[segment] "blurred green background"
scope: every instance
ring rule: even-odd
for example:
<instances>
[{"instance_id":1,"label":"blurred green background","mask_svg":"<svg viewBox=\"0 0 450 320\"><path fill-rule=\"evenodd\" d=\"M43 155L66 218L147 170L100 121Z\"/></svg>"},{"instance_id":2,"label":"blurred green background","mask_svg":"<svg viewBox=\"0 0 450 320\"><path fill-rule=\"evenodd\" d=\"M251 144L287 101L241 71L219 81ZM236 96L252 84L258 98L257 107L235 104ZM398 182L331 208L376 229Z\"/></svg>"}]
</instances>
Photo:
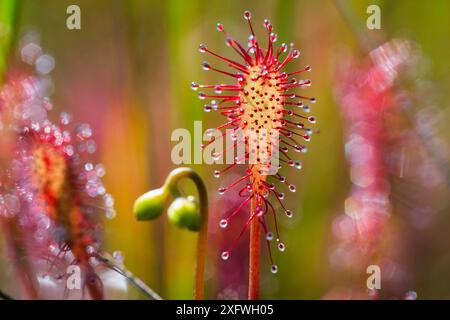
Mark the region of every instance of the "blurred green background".
<instances>
[{"instance_id":1,"label":"blurred green background","mask_svg":"<svg viewBox=\"0 0 450 320\"><path fill-rule=\"evenodd\" d=\"M201 56L197 49L200 42L228 56L231 51L225 45L223 35L215 31L215 24L220 21L235 38L245 41L249 32L241 13L250 9L257 32L262 33L263 18L270 19L280 42L293 42L304 52L297 66L312 65L313 71L309 76L314 84L307 92L319 99L312 111L317 117L320 131L309 145L309 152L301 158L305 169L295 178L298 192L287 197L288 206L301 214L301 219L280 222L287 249L284 254L275 254L280 272L275 277L270 273L267 258L262 261L262 297L282 299L317 299L344 283L329 262L330 247L334 240L331 230L332 219L343 212L343 202L349 190L348 166L344 157L342 121L333 97L333 75L341 50L349 50L361 56L355 34L337 9L334 1L288 0L245 1L157 0L57 0L23 0L19 9L18 37L32 31L38 35L43 49L56 59L56 68L52 75L55 85L54 104L58 111L71 111L77 120L92 123L99 146L98 154L107 171L105 178L107 189L114 197L118 214L115 219L106 222L105 231L106 248L110 251L119 250L123 252L126 266L166 299L190 298L192 293L196 235L187 231L180 231L162 220L150 223L136 223L132 213L133 200L146 190L160 186L173 166L170 160L172 130L182 127L192 129L194 120L203 120L203 129L221 124L219 116L204 113L202 104L190 87L190 82L213 83L224 78L201 71L200 64L205 58L214 63L212 58ZM377 39L407 38L418 42L428 60L428 79L434 83L436 91L450 87L450 45L448 41L450 34L450 1L436 0L428 2L403 0L393 1L358 0L346 2L346 6L360 28L365 28L366 9L369 4L379 4L382 10L382 31L369 31ZM215 195L220 182L212 177L213 166L192 166L201 173L211 190L212 206L211 239L207 271L207 296L215 299L218 294L217 271L221 249L216 223L221 216L219 199ZM441 284L450 282L450 274L436 264L433 258L421 271L415 289L422 298L450 298L450 287ZM81 7L81 30L67 30L66 25L66 7L75 3ZM449 94L438 97L443 110L450 102ZM447 224L436 227L437 231L445 232ZM436 258L446 254L437 250ZM447 253L443 265L449 266ZM246 242L239 244L245 250Z\"/></svg>"}]
</instances>

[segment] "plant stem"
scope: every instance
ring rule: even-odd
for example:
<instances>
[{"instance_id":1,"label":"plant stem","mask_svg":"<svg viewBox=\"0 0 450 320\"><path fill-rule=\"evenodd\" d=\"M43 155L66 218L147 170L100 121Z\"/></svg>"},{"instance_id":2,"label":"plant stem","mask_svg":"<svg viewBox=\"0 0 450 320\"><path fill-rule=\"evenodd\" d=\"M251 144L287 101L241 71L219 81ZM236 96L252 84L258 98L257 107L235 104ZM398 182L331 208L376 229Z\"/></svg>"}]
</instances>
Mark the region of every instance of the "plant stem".
<instances>
[{"instance_id":1,"label":"plant stem","mask_svg":"<svg viewBox=\"0 0 450 320\"><path fill-rule=\"evenodd\" d=\"M170 189L172 195L176 196L180 195L177 186L178 181L184 178L187 178L193 181L198 191L200 208L201 222L197 243L197 251L195 275L194 295L194 299L199 300L204 299L204 272L206 260L208 225L208 200L206 187L200 176L193 170L184 166L183 168L178 168L172 171L167 178L165 183Z\"/></svg>"},{"instance_id":2,"label":"plant stem","mask_svg":"<svg viewBox=\"0 0 450 320\"><path fill-rule=\"evenodd\" d=\"M248 296L248 300L254 300L258 299L259 295L260 279L260 248L261 230L261 226L258 218L257 217L252 220L250 228L249 255L249 273ZM257 203L255 198L253 198L251 204L251 215L255 214Z\"/></svg>"},{"instance_id":3,"label":"plant stem","mask_svg":"<svg viewBox=\"0 0 450 320\"><path fill-rule=\"evenodd\" d=\"M122 266L120 266L115 262L114 258L109 255L108 253L104 252L105 253L97 254L97 258L108 266L108 267L117 272L126 278L135 286L145 294L154 300L162 300L162 298L152 289L148 286L140 279L130 272L129 270Z\"/></svg>"},{"instance_id":4,"label":"plant stem","mask_svg":"<svg viewBox=\"0 0 450 320\"><path fill-rule=\"evenodd\" d=\"M0 290L0 300L13 300L12 297L11 297L8 295L4 293Z\"/></svg>"},{"instance_id":5,"label":"plant stem","mask_svg":"<svg viewBox=\"0 0 450 320\"><path fill-rule=\"evenodd\" d=\"M4 234L7 252L10 262L13 266L13 270L21 285L27 299L34 300L38 299L38 295L33 281L34 275L31 269L27 258L26 249L20 234L20 229L18 226L18 222L14 220L14 218L9 219L0 217L0 230L2 230Z\"/></svg>"}]
</instances>

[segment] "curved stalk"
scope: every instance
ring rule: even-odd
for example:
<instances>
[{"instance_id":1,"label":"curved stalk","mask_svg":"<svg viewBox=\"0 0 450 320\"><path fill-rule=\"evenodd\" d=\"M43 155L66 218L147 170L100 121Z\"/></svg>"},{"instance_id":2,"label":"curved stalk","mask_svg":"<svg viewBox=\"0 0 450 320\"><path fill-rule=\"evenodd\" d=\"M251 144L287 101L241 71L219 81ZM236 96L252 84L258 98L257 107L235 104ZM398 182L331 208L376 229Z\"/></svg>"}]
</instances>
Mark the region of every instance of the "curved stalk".
<instances>
[{"instance_id":1,"label":"curved stalk","mask_svg":"<svg viewBox=\"0 0 450 320\"><path fill-rule=\"evenodd\" d=\"M204 272L206 260L206 249L208 229L208 200L206 187L200 176L193 170L184 166L183 168L178 168L172 171L167 178L165 185L169 186L170 191L174 197L178 197L180 193L177 186L178 182L182 179L187 178L193 181L198 191L200 208L201 222L197 243L197 251L195 275L194 297L196 300L200 300L204 298Z\"/></svg>"}]
</instances>

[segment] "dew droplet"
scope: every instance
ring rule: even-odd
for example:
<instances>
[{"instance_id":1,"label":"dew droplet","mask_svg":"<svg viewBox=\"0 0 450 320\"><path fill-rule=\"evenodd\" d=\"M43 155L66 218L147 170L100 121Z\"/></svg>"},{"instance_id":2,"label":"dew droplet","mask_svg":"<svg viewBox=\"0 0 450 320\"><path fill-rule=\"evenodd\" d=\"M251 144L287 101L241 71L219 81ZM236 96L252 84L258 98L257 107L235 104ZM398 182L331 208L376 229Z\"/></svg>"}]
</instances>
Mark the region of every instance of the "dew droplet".
<instances>
[{"instance_id":1,"label":"dew droplet","mask_svg":"<svg viewBox=\"0 0 450 320\"><path fill-rule=\"evenodd\" d=\"M221 221L220 219L219 226L222 228L226 228L228 225L228 221L226 219L222 219Z\"/></svg>"},{"instance_id":2,"label":"dew droplet","mask_svg":"<svg viewBox=\"0 0 450 320\"><path fill-rule=\"evenodd\" d=\"M104 196L104 200L105 206L110 208L114 206L114 200L113 196L109 194L105 194Z\"/></svg>"},{"instance_id":3,"label":"dew droplet","mask_svg":"<svg viewBox=\"0 0 450 320\"><path fill-rule=\"evenodd\" d=\"M311 123L316 123L316 118L314 116L310 116L309 118L308 116L308 121Z\"/></svg>"},{"instance_id":4,"label":"dew droplet","mask_svg":"<svg viewBox=\"0 0 450 320\"><path fill-rule=\"evenodd\" d=\"M74 150L73 146L69 145L65 147L64 148L64 152L70 157L74 155Z\"/></svg>"},{"instance_id":5,"label":"dew droplet","mask_svg":"<svg viewBox=\"0 0 450 320\"><path fill-rule=\"evenodd\" d=\"M245 11L244 14L244 19L246 20L250 20L251 18L251 12L249 11Z\"/></svg>"},{"instance_id":6,"label":"dew droplet","mask_svg":"<svg viewBox=\"0 0 450 320\"><path fill-rule=\"evenodd\" d=\"M302 87L307 87L311 86L311 80L304 80L301 84Z\"/></svg>"},{"instance_id":7,"label":"dew droplet","mask_svg":"<svg viewBox=\"0 0 450 320\"><path fill-rule=\"evenodd\" d=\"M71 115L69 113L65 112L62 112L60 116L60 120L62 125L68 125L70 123L71 119Z\"/></svg>"},{"instance_id":8,"label":"dew droplet","mask_svg":"<svg viewBox=\"0 0 450 320\"><path fill-rule=\"evenodd\" d=\"M223 25L221 23L217 23L216 25L216 29L217 31L222 32L224 29Z\"/></svg>"},{"instance_id":9,"label":"dew droplet","mask_svg":"<svg viewBox=\"0 0 450 320\"><path fill-rule=\"evenodd\" d=\"M97 192L100 196L101 195L105 194L106 190L104 186L99 186Z\"/></svg>"},{"instance_id":10,"label":"dew droplet","mask_svg":"<svg viewBox=\"0 0 450 320\"><path fill-rule=\"evenodd\" d=\"M284 252L286 248L284 243L280 242L278 244L278 250L282 252Z\"/></svg>"},{"instance_id":11,"label":"dew droplet","mask_svg":"<svg viewBox=\"0 0 450 320\"><path fill-rule=\"evenodd\" d=\"M41 229L46 230L50 228L51 223L50 218L45 215L41 215L43 216L39 216L36 220L37 220L37 224L38 228L43 228Z\"/></svg>"},{"instance_id":12,"label":"dew droplet","mask_svg":"<svg viewBox=\"0 0 450 320\"><path fill-rule=\"evenodd\" d=\"M292 57L295 59L299 57L300 55L300 51L298 50L294 50L292 53Z\"/></svg>"},{"instance_id":13,"label":"dew droplet","mask_svg":"<svg viewBox=\"0 0 450 320\"><path fill-rule=\"evenodd\" d=\"M206 94L202 92L200 92L198 96L200 98L198 99L204 100L206 98Z\"/></svg>"},{"instance_id":14,"label":"dew droplet","mask_svg":"<svg viewBox=\"0 0 450 320\"><path fill-rule=\"evenodd\" d=\"M122 252L117 250L113 252L113 256L114 260L120 264L122 264L124 261L124 256Z\"/></svg>"},{"instance_id":15,"label":"dew droplet","mask_svg":"<svg viewBox=\"0 0 450 320\"><path fill-rule=\"evenodd\" d=\"M221 253L221 256L222 260L228 260L230 255L228 251L225 251Z\"/></svg>"},{"instance_id":16,"label":"dew droplet","mask_svg":"<svg viewBox=\"0 0 450 320\"><path fill-rule=\"evenodd\" d=\"M88 263L93 267L97 266L99 263L98 259L95 257L91 257L88 259Z\"/></svg>"},{"instance_id":17,"label":"dew droplet","mask_svg":"<svg viewBox=\"0 0 450 320\"><path fill-rule=\"evenodd\" d=\"M199 89L199 84L195 82L192 82L191 85L191 89L195 91Z\"/></svg>"},{"instance_id":18,"label":"dew droplet","mask_svg":"<svg viewBox=\"0 0 450 320\"><path fill-rule=\"evenodd\" d=\"M272 241L274 238L274 234L271 232L267 232L265 238L267 239L265 240Z\"/></svg>"},{"instance_id":19,"label":"dew droplet","mask_svg":"<svg viewBox=\"0 0 450 320\"><path fill-rule=\"evenodd\" d=\"M93 170L94 168L93 164L91 163L86 163L84 167L87 172L88 170L88 172Z\"/></svg>"},{"instance_id":20,"label":"dew droplet","mask_svg":"<svg viewBox=\"0 0 450 320\"><path fill-rule=\"evenodd\" d=\"M417 293L414 291L408 291L405 295L405 300L417 300Z\"/></svg>"},{"instance_id":21,"label":"dew droplet","mask_svg":"<svg viewBox=\"0 0 450 320\"><path fill-rule=\"evenodd\" d=\"M227 188L219 188L218 191L220 195L223 195L225 193L226 189Z\"/></svg>"},{"instance_id":22,"label":"dew droplet","mask_svg":"<svg viewBox=\"0 0 450 320\"><path fill-rule=\"evenodd\" d=\"M289 187L288 187L291 192L295 192L296 190L296 189L295 185L291 185L293 184L289 185Z\"/></svg>"},{"instance_id":23,"label":"dew droplet","mask_svg":"<svg viewBox=\"0 0 450 320\"><path fill-rule=\"evenodd\" d=\"M293 216L293 212L290 210L286 210L285 213L288 218L292 218Z\"/></svg>"},{"instance_id":24,"label":"dew droplet","mask_svg":"<svg viewBox=\"0 0 450 320\"><path fill-rule=\"evenodd\" d=\"M78 126L76 130L77 134L77 136L80 140L84 140L90 138L92 135L92 130L90 126L86 124L82 124Z\"/></svg>"},{"instance_id":25,"label":"dew droplet","mask_svg":"<svg viewBox=\"0 0 450 320\"><path fill-rule=\"evenodd\" d=\"M89 255L93 255L96 251L94 247L90 245L89 244L86 248L86 253Z\"/></svg>"},{"instance_id":26,"label":"dew droplet","mask_svg":"<svg viewBox=\"0 0 450 320\"><path fill-rule=\"evenodd\" d=\"M270 36L270 41L273 43L277 41L277 34L273 33L271 33Z\"/></svg>"},{"instance_id":27,"label":"dew droplet","mask_svg":"<svg viewBox=\"0 0 450 320\"><path fill-rule=\"evenodd\" d=\"M42 54L44 55L39 56L35 63L36 71L39 73L43 75L47 75L48 74L54 69L55 65L55 59L51 56L46 54Z\"/></svg>"},{"instance_id":28,"label":"dew droplet","mask_svg":"<svg viewBox=\"0 0 450 320\"><path fill-rule=\"evenodd\" d=\"M271 266L271 273L276 274L278 271L278 266L274 264L274 265Z\"/></svg>"},{"instance_id":29,"label":"dew droplet","mask_svg":"<svg viewBox=\"0 0 450 320\"><path fill-rule=\"evenodd\" d=\"M105 212L105 214L106 218L111 219L113 219L116 215L116 211L112 208L107 208Z\"/></svg>"},{"instance_id":30,"label":"dew droplet","mask_svg":"<svg viewBox=\"0 0 450 320\"><path fill-rule=\"evenodd\" d=\"M283 200L285 196L285 194L281 192L277 194L278 199Z\"/></svg>"},{"instance_id":31,"label":"dew droplet","mask_svg":"<svg viewBox=\"0 0 450 320\"><path fill-rule=\"evenodd\" d=\"M212 108L210 105L204 105L204 111L207 112L211 112Z\"/></svg>"},{"instance_id":32,"label":"dew droplet","mask_svg":"<svg viewBox=\"0 0 450 320\"><path fill-rule=\"evenodd\" d=\"M34 65L36 61L37 58L41 56L42 52L42 48L38 45L36 43L30 42L23 46L20 53L21 55L21 60L26 63L30 65Z\"/></svg>"},{"instance_id":33,"label":"dew droplet","mask_svg":"<svg viewBox=\"0 0 450 320\"><path fill-rule=\"evenodd\" d=\"M264 212L263 208L262 207L258 205L255 209L255 214L259 217L263 216Z\"/></svg>"},{"instance_id":34,"label":"dew droplet","mask_svg":"<svg viewBox=\"0 0 450 320\"><path fill-rule=\"evenodd\" d=\"M204 44L200 44L199 47L199 52L201 53L205 53L207 49L206 45Z\"/></svg>"},{"instance_id":35,"label":"dew droplet","mask_svg":"<svg viewBox=\"0 0 450 320\"><path fill-rule=\"evenodd\" d=\"M51 131L51 127L47 125L47 126L44 127L44 133L49 134Z\"/></svg>"},{"instance_id":36,"label":"dew droplet","mask_svg":"<svg viewBox=\"0 0 450 320\"><path fill-rule=\"evenodd\" d=\"M205 61L203 63L202 61L202 66L203 70L207 71L208 69L209 71L211 67L209 63Z\"/></svg>"},{"instance_id":37,"label":"dew droplet","mask_svg":"<svg viewBox=\"0 0 450 320\"><path fill-rule=\"evenodd\" d=\"M95 141L91 140L90 140L86 142L86 149L89 154L91 154L95 153L95 152L97 148Z\"/></svg>"}]
</instances>

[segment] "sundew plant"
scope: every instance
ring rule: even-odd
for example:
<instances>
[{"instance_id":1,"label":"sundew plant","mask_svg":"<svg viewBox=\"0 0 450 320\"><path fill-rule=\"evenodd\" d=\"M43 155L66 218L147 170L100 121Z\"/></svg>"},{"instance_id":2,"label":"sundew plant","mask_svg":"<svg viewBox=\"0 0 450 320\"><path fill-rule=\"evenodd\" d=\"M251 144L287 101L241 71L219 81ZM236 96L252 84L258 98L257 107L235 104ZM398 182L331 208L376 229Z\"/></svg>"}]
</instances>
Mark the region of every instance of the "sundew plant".
<instances>
[{"instance_id":1,"label":"sundew plant","mask_svg":"<svg viewBox=\"0 0 450 320\"><path fill-rule=\"evenodd\" d=\"M310 108L309 103L315 103L317 99L299 94L295 89L305 89L311 85L311 80L297 79L295 77L311 71L311 66L306 66L296 71L287 71L288 65L300 57L300 51L294 48L294 43L277 45L277 36L269 20L265 19L263 24L266 31L265 41L258 41L252 25L250 11L244 11L244 18L248 23L251 33L248 39L248 46L244 46L227 32L221 23L216 24L217 31L224 33L227 45L239 55L242 61L238 62L217 54L207 48L206 44L200 44L199 51L208 54L225 62L232 71L226 71L213 67L207 62L202 63L202 69L215 71L232 78L234 82L230 84L207 85L192 83L192 90L209 89L212 93L199 92L199 99L213 99L204 108L205 112L216 111L227 118L227 122L217 128L228 130L217 138L213 137L202 148L228 134L234 137L233 149L242 144L245 149L244 153L236 157L234 163L224 169L215 171L214 176L219 179L223 173L242 163L249 164L245 175L226 187L221 187L218 193L223 194L233 188L243 200L239 207L229 216L220 220L220 227L225 229L235 215L248 203L252 203L246 224L234 243L221 254L222 260L228 260L243 233L249 228L250 232L249 292L248 297L253 299L258 297L260 264L260 239L263 233L266 240L270 258L272 273L278 273L278 267L273 261L271 250L271 242L275 239L277 249L282 252L287 248L281 240L277 220L277 212L272 202L277 202L286 216L291 219L294 213L283 205L284 191L296 192L296 186L277 171L285 165L301 169L303 165L293 157L293 153L305 153L308 149L303 143L310 141L313 130L309 125L316 122L316 117L309 115ZM284 185L284 190L280 190L279 184ZM216 158L224 155L215 153ZM264 42L268 47L263 47Z\"/></svg>"}]
</instances>

